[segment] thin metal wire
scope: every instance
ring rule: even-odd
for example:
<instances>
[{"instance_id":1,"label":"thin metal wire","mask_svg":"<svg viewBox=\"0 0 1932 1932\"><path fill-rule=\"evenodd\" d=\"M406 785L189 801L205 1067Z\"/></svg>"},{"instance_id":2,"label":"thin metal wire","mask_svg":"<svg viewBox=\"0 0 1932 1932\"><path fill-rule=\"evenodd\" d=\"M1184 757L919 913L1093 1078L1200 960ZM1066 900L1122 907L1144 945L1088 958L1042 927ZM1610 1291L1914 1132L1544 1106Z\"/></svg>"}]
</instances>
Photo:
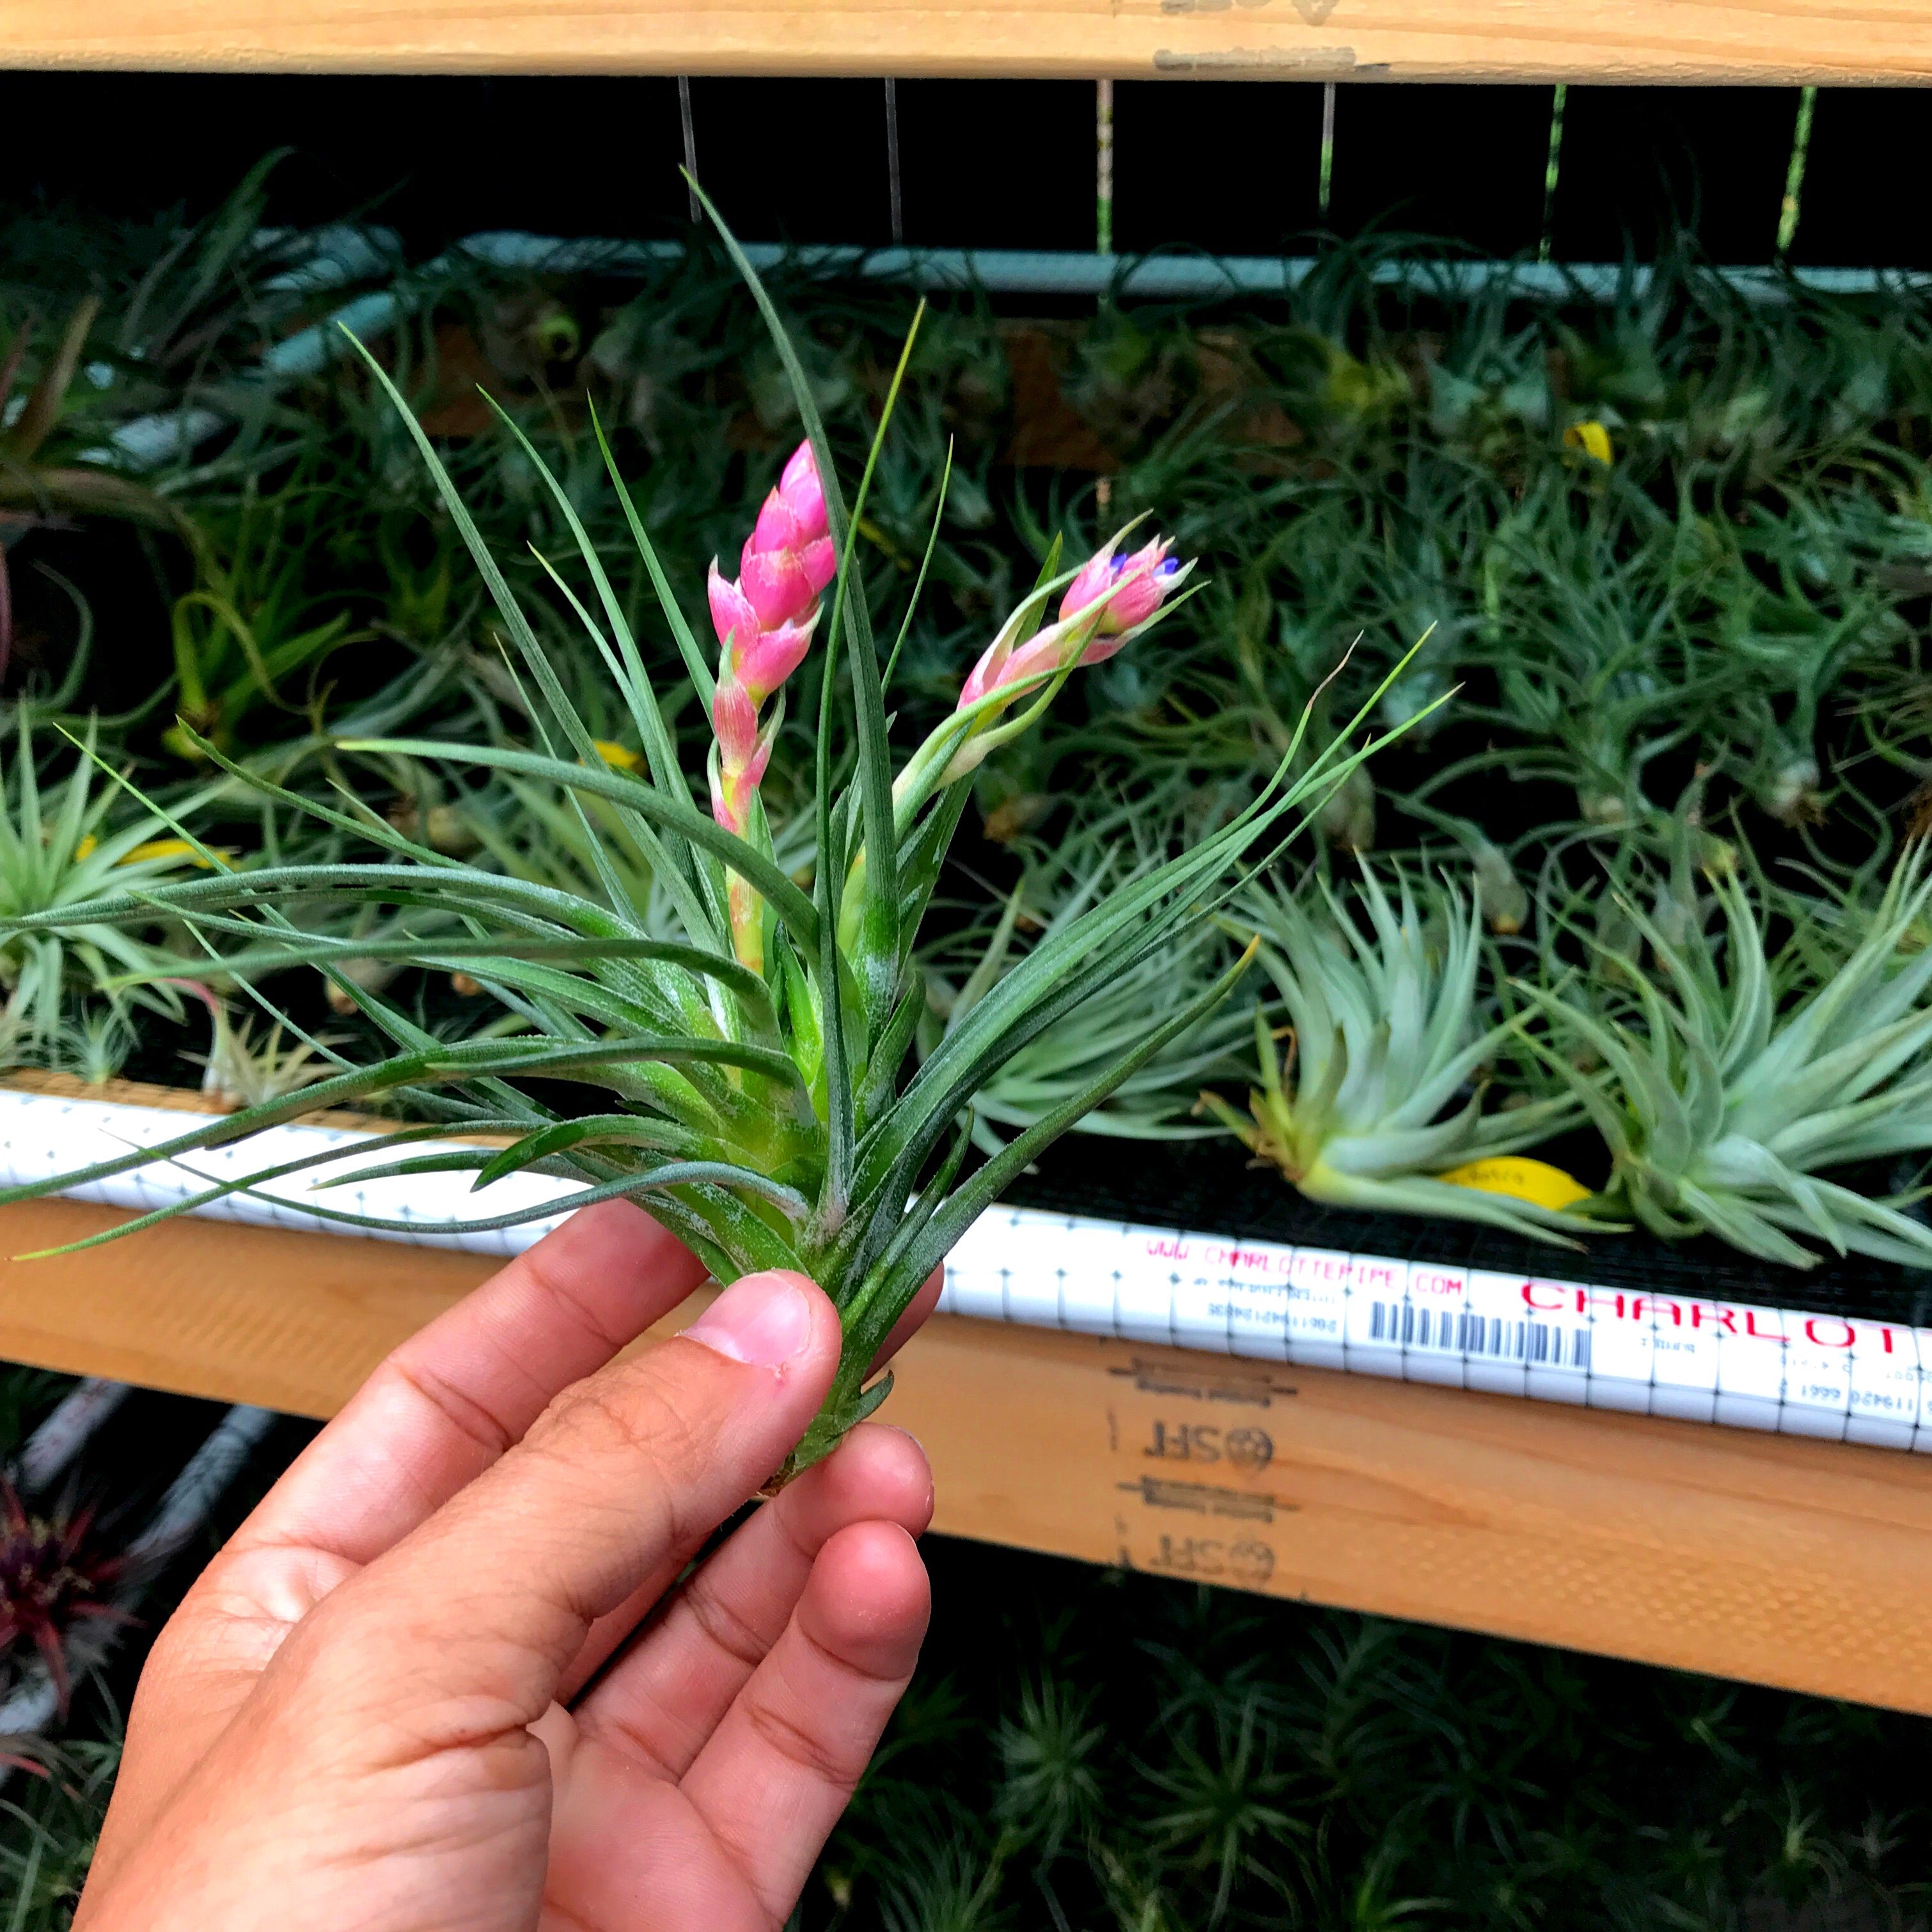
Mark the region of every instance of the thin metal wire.
<instances>
[{"instance_id":1,"label":"thin metal wire","mask_svg":"<svg viewBox=\"0 0 1932 1932\"><path fill-rule=\"evenodd\" d=\"M1096 82L1096 254L1105 258L1114 254L1114 89L1112 79L1102 79ZM1096 506L1102 518L1108 514L1111 508L1112 478L1103 475L1096 479ZM1110 298L1106 291L1102 291L1102 305Z\"/></svg>"},{"instance_id":2,"label":"thin metal wire","mask_svg":"<svg viewBox=\"0 0 1932 1932\"><path fill-rule=\"evenodd\" d=\"M1554 215L1558 184L1568 84L1558 82L1554 86L1544 186L1541 232L1538 257L1539 262L1549 263L1552 255Z\"/></svg>"},{"instance_id":3,"label":"thin metal wire","mask_svg":"<svg viewBox=\"0 0 1932 1932\"><path fill-rule=\"evenodd\" d=\"M700 220L700 210L694 184L698 178L691 86L689 76L679 75L678 85L685 168L692 184L688 193L689 218L694 226Z\"/></svg>"},{"instance_id":4,"label":"thin metal wire","mask_svg":"<svg viewBox=\"0 0 1932 1932\"><path fill-rule=\"evenodd\" d=\"M1817 93L1817 87L1812 84L1801 90L1776 241L1774 264L1780 268L1785 264L1796 233L1801 215L1802 190Z\"/></svg>"},{"instance_id":5,"label":"thin metal wire","mask_svg":"<svg viewBox=\"0 0 1932 1932\"><path fill-rule=\"evenodd\" d=\"M1337 84L1331 80L1324 85L1322 136L1319 162L1318 204L1319 216L1325 223L1330 209Z\"/></svg>"},{"instance_id":6,"label":"thin metal wire","mask_svg":"<svg viewBox=\"0 0 1932 1932\"><path fill-rule=\"evenodd\" d=\"M890 232L895 246L902 246L904 241L898 100L896 78L888 77L884 80L889 179Z\"/></svg>"},{"instance_id":7,"label":"thin metal wire","mask_svg":"<svg viewBox=\"0 0 1932 1932\"><path fill-rule=\"evenodd\" d=\"M1096 82L1096 252L1104 256L1114 253L1114 88L1112 79L1102 79Z\"/></svg>"}]
</instances>

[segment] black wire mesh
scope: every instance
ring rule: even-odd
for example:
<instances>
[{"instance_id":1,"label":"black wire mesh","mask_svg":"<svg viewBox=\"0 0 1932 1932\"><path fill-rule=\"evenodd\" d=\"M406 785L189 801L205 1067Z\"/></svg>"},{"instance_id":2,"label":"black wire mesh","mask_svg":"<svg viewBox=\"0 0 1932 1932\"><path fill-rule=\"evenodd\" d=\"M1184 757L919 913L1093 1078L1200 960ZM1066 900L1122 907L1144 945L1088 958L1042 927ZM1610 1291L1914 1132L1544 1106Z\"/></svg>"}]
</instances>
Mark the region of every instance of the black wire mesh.
<instances>
[{"instance_id":1,"label":"black wire mesh","mask_svg":"<svg viewBox=\"0 0 1932 1932\"><path fill-rule=\"evenodd\" d=\"M1080 1136L1063 1141L1006 1194L1011 1204L1136 1224L1510 1274L1557 1277L1699 1300L1741 1302L1932 1326L1932 1276L1858 1256L1826 1260L1808 1272L1760 1262L1708 1238L1672 1245L1642 1232L1593 1238L1581 1252L1522 1238L1502 1229L1471 1223L1332 1208L1306 1199L1273 1170L1250 1168L1224 1143L1154 1144Z\"/></svg>"}]
</instances>

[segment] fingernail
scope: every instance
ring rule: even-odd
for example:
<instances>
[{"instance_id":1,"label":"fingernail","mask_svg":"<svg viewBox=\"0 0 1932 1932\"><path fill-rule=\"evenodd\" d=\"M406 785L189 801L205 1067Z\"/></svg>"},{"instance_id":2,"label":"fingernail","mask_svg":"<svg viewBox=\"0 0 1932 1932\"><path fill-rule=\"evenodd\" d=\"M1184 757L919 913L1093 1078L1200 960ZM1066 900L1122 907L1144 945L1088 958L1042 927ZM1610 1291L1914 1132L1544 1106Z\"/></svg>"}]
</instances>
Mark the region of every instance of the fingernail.
<instances>
[{"instance_id":1,"label":"fingernail","mask_svg":"<svg viewBox=\"0 0 1932 1932\"><path fill-rule=\"evenodd\" d=\"M813 1312L807 1293L790 1278L776 1273L747 1276L724 1290L700 1318L683 1333L688 1337L730 1359L752 1366L775 1369L789 1363L809 1344L813 1329Z\"/></svg>"}]
</instances>

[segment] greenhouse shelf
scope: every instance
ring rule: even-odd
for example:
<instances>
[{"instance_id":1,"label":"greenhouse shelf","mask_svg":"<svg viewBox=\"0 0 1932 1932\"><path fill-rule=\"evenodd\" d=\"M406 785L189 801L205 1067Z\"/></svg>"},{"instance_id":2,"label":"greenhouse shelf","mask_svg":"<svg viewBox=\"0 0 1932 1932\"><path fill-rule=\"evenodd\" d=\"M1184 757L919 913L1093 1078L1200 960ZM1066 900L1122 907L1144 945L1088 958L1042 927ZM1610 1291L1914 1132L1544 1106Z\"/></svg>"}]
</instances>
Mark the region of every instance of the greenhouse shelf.
<instances>
[{"instance_id":1,"label":"greenhouse shelf","mask_svg":"<svg viewBox=\"0 0 1932 1932\"><path fill-rule=\"evenodd\" d=\"M1832 1307L1778 1304L1739 1262L1690 1272L1653 1246L1600 1280L1598 1254L1522 1243L1443 1223L1301 1210L1281 1240L1238 1197L1187 1202L1173 1192L1185 1157L1125 1163L1135 1178L1124 1187L1080 1184L1062 1153L1030 1189L1046 1204L1001 1203L966 1231L946 1261L944 1312L1293 1365L1899 1450L1932 1454L1932 1328L1915 1326L1886 1270L1848 1298L1844 1279L1811 1292ZM570 1208L580 1184L526 1171L504 1177L478 1196L466 1172L365 1177L390 1157L381 1127L351 1116L271 1126L235 1143L159 1160L69 1191L73 1198L144 1214L173 1209L297 1232L362 1233L340 1216L378 1225L390 1239L506 1258L535 1244ZM0 1185L37 1184L175 1141L184 1125L169 1090L133 1088L112 1097L81 1091L0 1090ZM1149 1224L1164 1204L1178 1224Z\"/></svg>"},{"instance_id":2,"label":"greenhouse shelf","mask_svg":"<svg viewBox=\"0 0 1932 1932\"><path fill-rule=\"evenodd\" d=\"M1068 77L1664 82L1919 81L1932 76L1932 11L1922 0L1861 0L1832 8L1769 0L1249 0L1236 9L1219 0L1053 0L1048 4L988 0L940 8L871 0L806 5L743 0L728 7L657 4L586 8L578 0L421 0L406 9L372 0L98 0L83 8L39 0L0 0L0 37L10 66L352 72L657 73Z\"/></svg>"},{"instance_id":3,"label":"greenhouse shelf","mask_svg":"<svg viewBox=\"0 0 1932 1932\"><path fill-rule=\"evenodd\" d=\"M1885 1449L1384 1378L1287 1360L1287 1336L1271 1360L1172 1346L1173 1324L1150 1322L1142 1340L942 1314L904 1353L887 1415L925 1442L937 1473L940 1531L1030 1549L1932 1713L1932 1690L1916 1662L1932 1638L1932 1462ZM500 1256L236 1221L177 1218L121 1245L0 1267L0 1354L44 1366L320 1417L333 1412L385 1352L487 1275ZM56 1246L112 1226L125 1208L63 1199L7 1208L0 1220L8 1254ZM1066 1318L1066 1268L1030 1222L1036 1267L1055 1277L1054 1321ZM180 1108L194 1097L130 1088L116 1097ZM952 1295L989 1276L969 1246Z\"/></svg>"}]
</instances>

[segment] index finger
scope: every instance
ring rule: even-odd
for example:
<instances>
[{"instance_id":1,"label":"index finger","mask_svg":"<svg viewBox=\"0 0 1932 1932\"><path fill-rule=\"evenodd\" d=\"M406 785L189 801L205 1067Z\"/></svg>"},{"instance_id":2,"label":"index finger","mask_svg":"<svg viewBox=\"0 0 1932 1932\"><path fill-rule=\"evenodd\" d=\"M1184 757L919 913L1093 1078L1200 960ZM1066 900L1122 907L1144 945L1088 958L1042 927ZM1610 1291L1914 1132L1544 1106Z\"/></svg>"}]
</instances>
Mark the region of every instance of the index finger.
<instances>
[{"instance_id":1,"label":"index finger","mask_svg":"<svg viewBox=\"0 0 1932 1932\"><path fill-rule=\"evenodd\" d=\"M548 1706L592 1626L656 1575L668 1582L712 1530L778 1470L830 1390L841 1352L839 1317L824 1292L801 1274L774 1270L740 1277L688 1330L574 1384L514 1448L408 1537L340 1586L291 1633L278 1657L286 1695L315 1695L350 1713L374 1762L392 1749L410 1753L478 1744L478 1710L503 1717L500 1736L534 1721Z\"/></svg>"},{"instance_id":2,"label":"index finger","mask_svg":"<svg viewBox=\"0 0 1932 1932\"><path fill-rule=\"evenodd\" d=\"M945 1283L944 1265L935 1268L894 1324L870 1366L869 1373L875 1374L888 1364L905 1343L922 1325L934 1310Z\"/></svg>"},{"instance_id":3,"label":"index finger","mask_svg":"<svg viewBox=\"0 0 1932 1932\"><path fill-rule=\"evenodd\" d=\"M704 1265L642 1210L620 1200L584 1208L394 1351L298 1459L238 1532L232 1549L269 1544L316 1546L363 1565L395 1544L498 1460L563 1390L599 1369L690 1294L706 1277Z\"/></svg>"}]
</instances>

